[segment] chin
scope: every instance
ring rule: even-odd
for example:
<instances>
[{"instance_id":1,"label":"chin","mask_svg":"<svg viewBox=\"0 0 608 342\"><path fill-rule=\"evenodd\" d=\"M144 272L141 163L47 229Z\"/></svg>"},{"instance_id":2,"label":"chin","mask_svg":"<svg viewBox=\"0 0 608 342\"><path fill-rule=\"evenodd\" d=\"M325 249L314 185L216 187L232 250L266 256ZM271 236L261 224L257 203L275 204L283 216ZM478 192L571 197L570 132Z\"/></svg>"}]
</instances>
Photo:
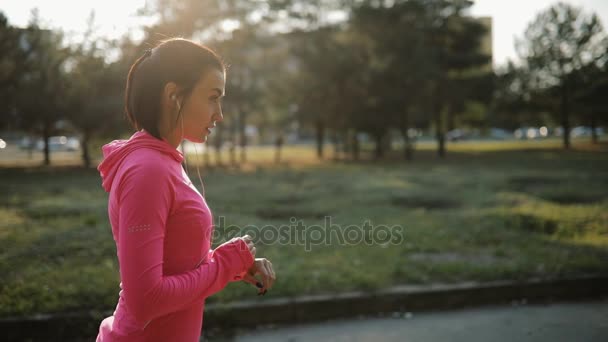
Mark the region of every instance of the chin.
<instances>
[{"instance_id":1,"label":"chin","mask_svg":"<svg viewBox=\"0 0 608 342\"><path fill-rule=\"evenodd\" d=\"M200 137L202 136L191 137L187 138L187 140L193 143L205 143L207 140L207 135L203 135L205 136Z\"/></svg>"}]
</instances>

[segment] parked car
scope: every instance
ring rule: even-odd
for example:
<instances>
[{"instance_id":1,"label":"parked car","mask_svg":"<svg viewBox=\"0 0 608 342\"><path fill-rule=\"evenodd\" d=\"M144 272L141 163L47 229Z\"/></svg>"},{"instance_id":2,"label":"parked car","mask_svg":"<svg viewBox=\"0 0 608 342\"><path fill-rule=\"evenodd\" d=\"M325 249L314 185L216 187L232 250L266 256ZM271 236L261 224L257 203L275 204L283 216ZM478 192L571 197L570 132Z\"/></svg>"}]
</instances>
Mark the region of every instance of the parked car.
<instances>
[{"instance_id":1,"label":"parked car","mask_svg":"<svg viewBox=\"0 0 608 342\"><path fill-rule=\"evenodd\" d=\"M49 151L75 151L79 150L80 146L80 142L78 138L74 137L58 136L50 136L49 139ZM40 151L44 150L44 139L40 139L36 141L35 148L36 150Z\"/></svg>"},{"instance_id":2,"label":"parked car","mask_svg":"<svg viewBox=\"0 0 608 342\"><path fill-rule=\"evenodd\" d=\"M570 136L574 138L578 137L591 136L593 131L591 127L583 126L578 126L573 128L570 132ZM604 134L603 128L599 127L595 129L597 135L600 136Z\"/></svg>"},{"instance_id":3,"label":"parked car","mask_svg":"<svg viewBox=\"0 0 608 342\"><path fill-rule=\"evenodd\" d=\"M509 139L513 137L513 133L507 130L499 128L490 128L488 135L490 138L502 140L507 139Z\"/></svg>"},{"instance_id":4,"label":"parked car","mask_svg":"<svg viewBox=\"0 0 608 342\"><path fill-rule=\"evenodd\" d=\"M468 138L469 138L469 133L461 129L456 129L449 131L446 133L446 137L448 141L453 141L451 142L464 140Z\"/></svg>"},{"instance_id":5,"label":"parked car","mask_svg":"<svg viewBox=\"0 0 608 342\"><path fill-rule=\"evenodd\" d=\"M522 127L517 129L516 129L513 134L516 139L538 139L543 137L546 136L546 127L541 134L541 129L533 127Z\"/></svg>"}]
</instances>

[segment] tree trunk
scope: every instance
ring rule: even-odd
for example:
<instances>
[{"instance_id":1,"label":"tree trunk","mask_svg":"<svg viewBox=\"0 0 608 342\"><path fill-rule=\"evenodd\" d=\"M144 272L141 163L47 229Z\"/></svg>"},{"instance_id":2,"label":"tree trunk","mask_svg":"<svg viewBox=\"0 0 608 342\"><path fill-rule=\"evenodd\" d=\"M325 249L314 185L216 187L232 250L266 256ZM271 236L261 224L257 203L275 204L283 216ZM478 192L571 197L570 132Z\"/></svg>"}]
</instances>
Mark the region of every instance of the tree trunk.
<instances>
[{"instance_id":1,"label":"tree trunk","mask_svg":"<svg viewBox=\"0 0 608 342\"><path fill-rule=\"evenodd\" d=\"M233 139L231 139L231 144L230 142L229 148L230 164L233 166L237 166L238 164L236 154L236 148L237 144L235 140Z\"/></svg>"},{"instance_id":2,"label":"tree trunk","mask_svg":"<svg viewBox=\"0 0 608 342\"><path fill-rule=\"evenodd\" d=\"M379 159L383 157L384 155L384 144L383 140L384 134L379 133L375 134L374 133L375 146L374 157L375 159Z\"/></svg>"},{"instance_id":3,"label":"tree trunk","mask_svg":"<svg viewBox=\"0 0 608 342\"><path fill-rule=\"evenodd\" d=\"M597 128L597 119L596 114L594 111L591 115L591 120L590 124L592 132L591 135L592 140L592 144L598 144L598 135L596 130Z\"/></svg>"},{"instance_id":4,"label":"tree trunk","mask_svg":"<svg viewBox=\"0 0 608 342\"><path fill-rule=\"evenodd\" d=\"M349 134L348 130L344 129L341 133L342 147L342 152L345 158L350 154L351 147L349 141Z\"/></svg>"},{"instance_id":5,"label":"tree trunk","mask_svg":"<svg viewBox=\"0 0 608 342\"><path fill-rule=\"evenodd\" d=\"M334 149L334 154L333 159L335 160L339 160L340 158L340 154L341 150L340 141L337 131L334 130L332 134L332 141Z\"/></svg>"},{"instance_id":6,"label":"tree trunk","mask_svg":"<svg viewBox=\"0 0 608 342\"><path fill-rule=\"evenodd\" d=\"M563 145L564 149L569 149L571 144L570 141L570 129L568 101L568 96L567 83L561 86L562 92L560 110L561 122L563 130Z\"/></svg>"},{"instance_id":7,"label":"tree trunk","mask_svg":"<svg viewBox=\"0 0 608 342\"><path fill-rule=\"evenodd\" d=\"M246 128L246 118L245 111L239 108L239 130L240 140L239 138L240 146L240 155L241 163L245 163L247 158L246 157L246 147L247 143Z\"/></svg>"},{"instance_id":8,"label":"tree trunk","mask_svg":"<svg viewBox=\"0 0 608 342\"><path fill-rule=\"evenodd\" d=\"M434 121L436 134L436 138L438 145L438 149L437 151L440 158L445 158L445 134L443 130L443 123L441 110L441 106L435 106L434 113Z\"/></svg>"},{"instance_id":9,"label":"tree trunk","mask_svg":"<svg viewBox=\"0 0 608 342\"><path fill-rule=\"evenodd\" d=\"M275 163L278 164L280 163L281 157L281 150L283 142L283 141L282 137L277 137L276 141L275 142Z\"/></svg>"},{"instance_id":10,"label":"tree trunk","mask_svg":"<svg viewBox=\"0 0 608 342\"><path fill-rule=\"evenodd\" d=\"M91 162L89 150L89 146L90 134L88 131L84 131L83 133L82 146L81 145L82 151L82 158L85 168L89 168L91 164Z\"/></svg>"},{"instance_id":11,"label":"tree trunk","mask_svg":"<svg viewBox=\"0 0 608 342\"><path fill-rule=\"evenodd\" d=\"M237 164L236 149L237 144L236 137L233 135L230 140L229 150L229 154L230 164L234 166L238 165Z\"/></svg>"},{"instance_id":12,"label":"tree trunk","mask_svg":"<svg viewBox=\"0 0 608 342\"><path fill-rule=\"evenodd\" d=\"M445 158L446 153L445 152L445 136L443 132L441 131L437 133L438 147L438 156L441 158Z\"/></svg>"},{"instance_id":13,"label":"tree trunk","mask_svg":"<svg viewBox=\"0 0 608 342\"><path fill-rule=\"evenodd\" d=\"M217 133L214 140L215 154L216 163L217 167L222 165L221 152L222 140L223 126L219 125L218 130L217 128Z\"/></svg>"},{"instance_id":14,"label":"tree trunk","mask_svg":"<svg viewBox=\"0 0 608 342\"><path fill-rule=\"evenodd\" d=\"M50 123L46 122L44 124L43 131L44 151L44 160L43 165L48 166L50 165L50 154L49 143L51 127L50 128Z\"/></svg>"},{"instance_id":15,"label":"tree trunk","mask_svg":"<svg viewBox=\"0 0 608 342\"><path fill-rule=\"evenodd\" d=\"M409 136L409 117L407 111L404 112L401 118L401 125L400 129L404 143L403 149L404 155L404 160L411 161L413 157L413 152L412 143Z\"/></svg>"},{"instance_id":16,"label":"tree trunk","mask_svg":"<svg viewBox=\"0 0 608 342\"><path fill-rule=\"evenodd\" d=\"M383 155L387 155L386 154L391 152L392 150L392 137L389 129L389 132L385 132L382 136L381 140L383 148Z\"/></svg>"},{"instance_id":17,"label":"tree trunk","mask_svg":"<svg viewBox=\"0 0 608 342\"><path fill-rule=\"evenodd\" d=\"M403 146L404 158L405 160L410 161L413 159L413 150L411 140L408 133L409 128L405 127L402 127L401 131L403 140L404 140L404 148Z\"/></svg>"},{"instance_id":18,"label":"tree trunk","mask_svg":"<svg viewBox=\"0 0 608 342\"><path fill-rule=\"evenodd\" d=\"M352 146L351 150L352 154L352 157L354 161L358 161L359 159L359 155L360 149L357 131L355 130L352 135Z\"/></svg>"},{"instance_id":19,"label":"tree trunk","mask_svg":"<svg viewBox=\"0 0 608 342\"><path fill-rule=\"evenodd\" d=\"M325 128L324 124L322 120L318 120L315 125L316 131L316 138L317 156L319 159L323 159L323 150L324 140Z\"/></svg>"},{"instance_id":20,"label":"tree trunk","mask_svg":"<svg viewBox=\"0 0 608 342\"><path fill-rule=\"evenodd\" d=\"M29 134L29 139L27 148L28 152L28 158L29 160L33 159L33 152L36 146L36 140L35 140L33 135L31 134Z\"/></svg>"}]
</instances>

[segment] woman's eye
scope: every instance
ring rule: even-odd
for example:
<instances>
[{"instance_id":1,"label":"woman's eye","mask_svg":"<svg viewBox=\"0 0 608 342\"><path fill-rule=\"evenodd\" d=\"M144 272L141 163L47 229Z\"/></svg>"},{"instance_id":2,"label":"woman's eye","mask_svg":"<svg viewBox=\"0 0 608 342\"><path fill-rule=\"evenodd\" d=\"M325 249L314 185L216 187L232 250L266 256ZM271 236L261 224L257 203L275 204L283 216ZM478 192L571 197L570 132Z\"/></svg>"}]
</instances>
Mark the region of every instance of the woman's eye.
<instances>
[{"instance_id":1,"label":"woman's eye","mask_svg":"<svg viewBox=\"0 0 608 342\"><path fill-rule=\"evenodd\" d=\"M209 99L214 102L219 102L219 98L220 99L218 96L214 96Z\"/></svg>"}]
</instances>

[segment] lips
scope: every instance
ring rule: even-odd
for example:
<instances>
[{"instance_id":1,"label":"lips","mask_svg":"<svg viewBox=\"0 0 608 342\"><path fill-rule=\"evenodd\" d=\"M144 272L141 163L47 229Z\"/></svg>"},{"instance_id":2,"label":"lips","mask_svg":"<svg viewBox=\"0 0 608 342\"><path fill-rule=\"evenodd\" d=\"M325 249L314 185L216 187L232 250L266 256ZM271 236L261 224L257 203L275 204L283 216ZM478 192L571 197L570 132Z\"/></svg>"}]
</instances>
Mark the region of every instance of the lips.
<instances>
[{"instance_id":1,"label":"lips","mask_svg":"<svg viewBox=\"0 0 608 342\"><path fill-rule=\"evenodd\" d=\"M209 135L210 133L211 135L212 129L216 127L216 125L214 122L213 125L209 127L206 128Z\"/></svg>"}]
</instances>

